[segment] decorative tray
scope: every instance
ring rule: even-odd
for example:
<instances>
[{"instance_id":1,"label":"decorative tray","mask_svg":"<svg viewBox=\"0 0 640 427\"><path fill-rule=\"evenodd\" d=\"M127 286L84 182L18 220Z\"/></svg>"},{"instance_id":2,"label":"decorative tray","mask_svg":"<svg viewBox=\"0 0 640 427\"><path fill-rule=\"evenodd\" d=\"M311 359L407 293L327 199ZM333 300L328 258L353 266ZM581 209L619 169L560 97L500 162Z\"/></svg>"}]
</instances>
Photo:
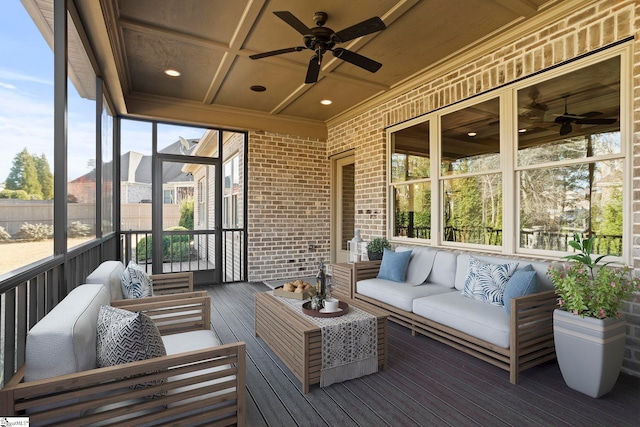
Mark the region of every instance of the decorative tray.
<instances>
[{"instance_id":1,"label":"decorative tray","mask_svg":"<svg viewBox=\"0 0 640 427\"><path fill-rule=\"evenodd\" d=\"M324 312L321 310L315 310L311 309L311 301L307 301L302 306L302 310L304 314L315 317L322 317L327 318L334 317L338 317L349 313L349 305L345 302L339 301L339 310L335 312Z\"/></svg>"}]
</instances>

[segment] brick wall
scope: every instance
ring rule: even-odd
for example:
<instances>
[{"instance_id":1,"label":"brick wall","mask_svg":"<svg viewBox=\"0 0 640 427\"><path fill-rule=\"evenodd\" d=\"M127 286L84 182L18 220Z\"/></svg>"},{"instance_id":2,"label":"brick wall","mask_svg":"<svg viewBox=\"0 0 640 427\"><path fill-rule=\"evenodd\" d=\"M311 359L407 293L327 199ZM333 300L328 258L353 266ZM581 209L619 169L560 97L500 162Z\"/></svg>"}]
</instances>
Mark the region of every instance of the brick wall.
<instances>
[{"instance_id":1,"label":"brick wall","mask_svg":"<svg viewBox=\"0 0 640 427\"><path fill-rule=\"evenodd\" d=\"M251 132L249 136L248 171L248 222L249 226L248 247L248 281L254 281L315 275L319 259L329 260L330 248L330 201L329 162L327 158L325 141L315 139L263 132ZM315 245L315 249L309 251L309 245Z\"/></svg>"},{"instance_id":2,"label":"brick wall","mask_svg":"<svg viewBox=\"0 0 640 427\"><path fill-rule=\"evenodd\" d=\"M636 35L636 17L640 15L640 1L616 1L608 0L595 3L523 37L457 69L445 72L426 83L345 122L331 126L328 131L327 151L329 155L350 149L355 149L356 217L356 228L360 228L364 239L386 234L386 174L385 162L386 150L385 127L407 120L508 83L630 36ZM634 136L633 176L634 266L636 274L640 276L640 52L640 42L636 39L634 43ZM640 377L640 302L629 303L626 310L628 322L627 344L623 370Z\"/></svg>"}]
</instances>

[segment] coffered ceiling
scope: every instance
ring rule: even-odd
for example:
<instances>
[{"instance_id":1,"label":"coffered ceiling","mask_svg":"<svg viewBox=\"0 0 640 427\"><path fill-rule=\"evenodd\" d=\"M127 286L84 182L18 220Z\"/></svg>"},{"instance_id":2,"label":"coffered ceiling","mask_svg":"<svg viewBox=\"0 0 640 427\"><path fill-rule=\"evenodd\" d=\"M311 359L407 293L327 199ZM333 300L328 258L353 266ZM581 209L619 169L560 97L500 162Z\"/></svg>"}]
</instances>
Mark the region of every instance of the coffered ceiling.
<instances>
[{"instance_id":1,"label":"coffered ceiling","mask_svg":"<svg viewBox=\"0 0 640 427\"><path fill-rule=\"evenodd\" d=\"M474 51L481 52L481 47L508 34L515 36L517 29L540 25L552 15L569 11L576 1L542 0L340 0L305 1L292 0L75 0L77 11L108 86L117 114L204 123L234 128L267 130L319 137L325 137L327 123L352 114L375 100L393 94L434 68ZM380 17L387 26L385 30L346 42L340 46L381 63L380 71L372 73L328 54L323 58L318 83L304 84L305 77L312 50L306 50L255 60L248 58L252 54L304 45L301 34L272 12L289 11L310 28L315 26L313 18L315 12L322 11L328 14L325 27L338 31L374 16ZM169 77L164 72L168 68L181 72L180 77ZM254 85L265 86L265 92L255 92L249 88ZM319 104L324 98L333 102L327 106Z\"/></svg>"}]
</instances>

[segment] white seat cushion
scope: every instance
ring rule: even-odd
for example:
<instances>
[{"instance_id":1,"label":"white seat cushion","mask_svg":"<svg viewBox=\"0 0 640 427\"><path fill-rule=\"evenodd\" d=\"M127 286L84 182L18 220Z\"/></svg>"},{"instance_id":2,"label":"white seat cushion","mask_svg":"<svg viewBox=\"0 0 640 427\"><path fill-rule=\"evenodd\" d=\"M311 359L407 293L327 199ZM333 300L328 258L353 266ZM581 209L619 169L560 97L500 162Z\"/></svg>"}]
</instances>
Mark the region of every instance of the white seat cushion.
<instances>
[{"instance_id":1,"label":"white seat cushion","mask_svg":"<svg viewBox=\"0 0 640 427\"><path fill-rule=\"evenodd\" d=\"M414 286L408 283L390 281L390 280L374 278L360 281L357 284L357 293L364 295L406 311L411 311L414 299L430 295L434 295L446 292L453 292L450 288L435 284L423 284L418 286Z\"/></svg>"},{"instance_id":2,"label":"white seat cushion","mask_svg":"<svg viewBox=\"0 0 640 427\"><path fill-rule=\"evenodd\" d=\"M503 348L509 348L509 316L502 307L481 302L465 297L459 292L454 291L448 293L419 298L413 301L413 313L450 327L496 345Z\"/></svg>"}]
</instances>

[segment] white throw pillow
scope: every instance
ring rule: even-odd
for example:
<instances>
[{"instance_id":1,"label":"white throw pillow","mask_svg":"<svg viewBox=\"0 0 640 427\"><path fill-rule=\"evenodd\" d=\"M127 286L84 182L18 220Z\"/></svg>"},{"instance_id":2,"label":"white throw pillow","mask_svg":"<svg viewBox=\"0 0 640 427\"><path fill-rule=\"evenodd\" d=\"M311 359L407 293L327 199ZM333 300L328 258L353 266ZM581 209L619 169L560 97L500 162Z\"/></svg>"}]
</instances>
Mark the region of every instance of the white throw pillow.
<instances>
[{"instance_id":1,"label":"white throw pillow","mask_svg":"<svg viewBox=\"0 0 640 427\"><path fill-rule=\"evenodd\" d=\"M465 296L479 301L486 302L499 306L503 306L503 296L505 287L511 276L517 270L518 262L503 264L493 264L480 261L470 256L468 272L462 294Z\"/></svg>"},{"instance_id":2,"label":"white throw pillow","mask_svg":"<svg viewBox=\"0 0 640 427\"><path fill-rule=\"evenodd\" d=\"M121 283L123 297L126 299L148 297L153 296L153 292L151 279L143 269L131 260L122 274Z\"/></svg>"}]
</instances>

